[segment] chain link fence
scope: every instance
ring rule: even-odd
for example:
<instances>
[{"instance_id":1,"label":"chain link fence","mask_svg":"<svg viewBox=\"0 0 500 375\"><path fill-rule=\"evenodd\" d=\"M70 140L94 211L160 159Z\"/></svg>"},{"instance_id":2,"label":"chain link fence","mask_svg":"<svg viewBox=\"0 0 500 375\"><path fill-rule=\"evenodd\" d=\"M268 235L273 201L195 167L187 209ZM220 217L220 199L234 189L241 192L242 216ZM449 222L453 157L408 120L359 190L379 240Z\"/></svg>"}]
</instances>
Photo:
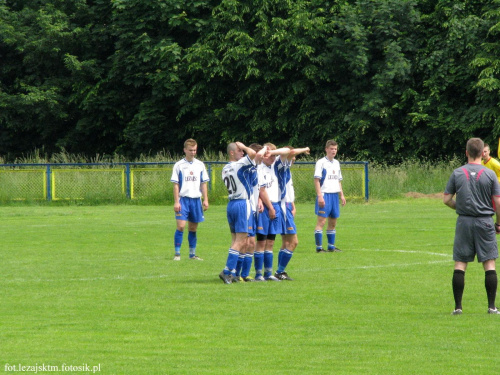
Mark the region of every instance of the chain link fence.
<instances>
[{"instance_id":1,"label":"chain link fence","mask_svg":"<svg viewBox=\"0 0 500 375\"><path fill-rule=\"evenodd\" d=\"M118 202L130 199L152 203L173 204L173 189L170 180L174 163L170 162L156 163L127 163L107 164L103 163L87 164L0 164L0 201L25 200L45 200L49 201L66 200L74 200ZM346 199L368 200L368 162L345 162L341 164L343 178L342 185ZM297 202L313 202L316 196L313 179L315 162L297 162L292 167L292 171L295 193ZM221 179L221 172L226 162L205 162L211 180L208 185L210 204L222 204L227 202L227 190Z\"/></svg>"}]
</instances>

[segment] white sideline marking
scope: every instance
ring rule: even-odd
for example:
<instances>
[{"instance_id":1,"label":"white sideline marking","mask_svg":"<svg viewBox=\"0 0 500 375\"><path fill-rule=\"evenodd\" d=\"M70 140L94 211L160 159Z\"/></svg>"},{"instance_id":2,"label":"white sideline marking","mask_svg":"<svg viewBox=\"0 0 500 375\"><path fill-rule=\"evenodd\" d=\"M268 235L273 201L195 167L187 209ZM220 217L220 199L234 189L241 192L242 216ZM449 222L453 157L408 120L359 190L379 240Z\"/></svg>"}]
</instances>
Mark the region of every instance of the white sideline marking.
<instances>
[{"instance_id":1,"label":"white sideline marking","mask_svg":"<svg viewBox=\"0 0 500 375\"><path fill-rule=\"evenodd\" d=\"M452 263L451 254L446 254L414 250L402 250L398 249L394 250L370 249L362 248L349 251L378 252L388 252L405 253L436 256L449 258L446 260L424 261L407 263L396 263L376 265L359 266L340 268L336 268L336 270L368 269L384 268L405 267L434 264L447 263ZM18 283L31 282L35 283L48 282L80 282L91 281L134 280L163 279L169 276L165 274L155 275L133 277L119 275L112 277L75 278L67 279L48 279L36 278L32 279L22 278L15 278L7 280L0 280L0 282L11 283Z\"/></svg>"},{"instance_id":2,"label":"white sideline marking","mask_svg":"<svg viewBox=\"0 0 500 375\"><path fill-rule=\"evenodd\" d=\"M397 264L397 263L382 265L377 265L361 266L345 268L341 268L342 270L357 269L366 269L385 268L404 267L408 267L412 266L421 265L438 264L443 263L451 263L451 261L449 260L441 260L439 261L435 261L421 262Z\"/></svg>"},{"instance_id":3,"label":"white sideline marking","mask_svg":"<svg viewBox=\"0 0 500 375\"><path fill-rule=\"evenodd\" d=\"M358 249L358 251L383 252L394 252L407 253L411 253L427 255L434 255L438 256L449 257L451 260L452 254L447 254L431 252L414 250L397 250L399 249L393 250L372 249Z\"/></svg>"}]
</instances>

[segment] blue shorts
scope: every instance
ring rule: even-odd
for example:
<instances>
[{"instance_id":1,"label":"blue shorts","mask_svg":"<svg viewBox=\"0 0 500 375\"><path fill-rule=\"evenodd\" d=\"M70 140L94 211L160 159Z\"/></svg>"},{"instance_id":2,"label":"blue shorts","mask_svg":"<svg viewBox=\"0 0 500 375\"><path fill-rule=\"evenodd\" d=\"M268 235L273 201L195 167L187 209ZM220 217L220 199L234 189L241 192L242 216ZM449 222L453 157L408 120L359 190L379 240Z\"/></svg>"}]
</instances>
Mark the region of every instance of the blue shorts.
<instances>
[{"instance_id":1,"label":"blue shorts","mask_svg":"<svg viewBox=\"0 0 500 375\"><path fill-rule=\"evenodd\" d=\"M276 213L276 218L272 220L269 217L269 212L268 208L264 205L264 211L258 215L257 224L257 233L262 235L277 234L282 234L284 231L284 220L283 220L281 207L279 203L272 203L274 209Z\"/></svg>"},{"instance_id":2,"label":"blue shorts","mask_svg":"<svg viewBox=\"0 0 500 375\"><path fill-rule=\"evenodd\" d=\"M292 213L292 204L287 202L286 207L286 213L285 230L282 234L297 234L297 230L296 225L294 221L294 217Z\"/></svg>"},{"instance_id":3,"label":"blue shorts","mask_svg":"<svg viewBox=\"0 0 500 375\"><path fill-rule=\"evenodd\" d=\"M328 218L337 218L340 216L339 205L339 197L338 193L324 193L323 198L324 196L325 206L321 209L318 204L318 199L316 198L315 208L315 212L317 216Z\"/></svg>"},{"instance_id":4,"label":"blue shorts","mask_svg":"<svg viewBox=\"0 0 500 375\"><path fill-rule=\"evenodd\" d=\"M249 222L251 210L248 200L244 199L238 199L234 200L229 200L227 207L227 218L229 226L231 233L248 233L249 227Z\"/></svg>"},{"instance_id":5,"label":"blue shorts","mask_svg":"<svg viewBox=\"0 0 500 375\"><path fill-rule=\"evenodd\" d=\"M180 212L175 212L176 220L181 220L188 221L194 223L204 222L204 215L200 198L180 197L181 208Z\"/></svg>"}]
</instances>

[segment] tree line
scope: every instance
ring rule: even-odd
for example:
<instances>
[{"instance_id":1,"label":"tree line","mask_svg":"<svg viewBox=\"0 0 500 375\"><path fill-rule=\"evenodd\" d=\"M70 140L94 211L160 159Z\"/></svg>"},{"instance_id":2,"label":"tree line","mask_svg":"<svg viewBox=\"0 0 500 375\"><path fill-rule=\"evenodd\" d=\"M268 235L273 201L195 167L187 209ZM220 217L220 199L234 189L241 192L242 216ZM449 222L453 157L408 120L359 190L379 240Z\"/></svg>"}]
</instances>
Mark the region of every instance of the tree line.
<instances>
[{"instance_id":1,"label":"tree line","mask_svg":"<svg viewBox=\"0 0 500 375\"><path fill-rule=\"evenodd\" d=\"M201 150L223 151L228 141L257 142L272 141L280 145L309 146L315 152L321 152L327 139L337 140L342 158L395 162L408 158L442 159L463 152L465 141L472 136L482 137L495 148L500 131L499 101L500 87L500 0L360 0L356 1L290 0L0 0L0 154L10 159L39 148L47 153L118 154L130 157L166 150L179 153L186 138L195 137Z\"/></svg>"}]
</instances>

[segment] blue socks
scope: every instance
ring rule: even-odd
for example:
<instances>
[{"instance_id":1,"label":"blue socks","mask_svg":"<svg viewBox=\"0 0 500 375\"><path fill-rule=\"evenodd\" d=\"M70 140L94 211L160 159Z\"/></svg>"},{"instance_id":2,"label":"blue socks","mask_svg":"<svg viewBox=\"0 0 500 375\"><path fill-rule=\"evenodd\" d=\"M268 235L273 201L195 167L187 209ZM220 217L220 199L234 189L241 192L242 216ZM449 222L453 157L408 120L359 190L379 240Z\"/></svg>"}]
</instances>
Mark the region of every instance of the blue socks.
<instances>
[{"instance_id":1,"label":"blue socks","mask_svg":"<svg viewBox=\"0 0 500 375\"><path fill-rule=\"evenodd\" d=\"M332 250L335 249L335 243L336 231L335 229L333 230L327 230L327 231L328 249Z\"/></svg>"},{"instance_id":2,"label":"blue socks","mask_svg":"<svg viewBox=\"0 0 500 375\"><path fill-rule=\"evenodd\" d=\"M335 249L335 248L336 229L332 230L327 230L326 232L328 244L328 249L332 250ZM322 230L316 230L315 233L315 238L316 248L317 250L322 249L323 235L323 234Z\"/></svg>"},{"instance_id":3,"label":"blue socks","mask_svg":"<svg viewBox=\"0 0 500 375\"><path fill-rule=\"evenodd\" d=\"M323 231L321 230L315 230L315 237L316 249L322 249L323 235Z\"/></svg>"},{"instance_id":4,"label":"blue socks","mask_svg":"<svg viewBox=\"0 0 500 375\"><path fill-rule=\"evenodd\" d=\"M194 231L195 232L189 231L188 235L189 251L189 256L190 258L195 256L196 249L197 243L197 233L198 232ZM180 256L180 252L183 240L183 232L176 229L174 236L174 243L175 255Z\"/></svg>"},{"instance_id":5,"label":"blue socks","mask_svg":"<svg viewBox=\"0 0 500 375\"><path fill-rule=\"evenodd\" d=\"M284 272L286 267L291 259L293 255L293 252L286 249L281 249L278 258L279 260L277 272L282 273L280 272Z\"/></svg>"},{"instance_id":6,"label":"blue socks","mask_svg":"<svg viewBox=\"0 0 500 375\"><path fill-rule=\"evenodd\" d=\"M180 250L183 240L183 232L176 230L174 236L174 245L175 253L176 255L180 255Z\"/></svg>"},{"instance_id":7,"label":"blue socks","mask_svg":"<svg viewBox=\"0 0 500 375\"><path fill-rule=\"evenodd\" d=\"M272 275L273 261L273 252L271 251L264 251L264 276L265 278L270 276Z\"/></svg>"},{"instance_id":8,"label":"blue socks","mask_svg":"<svg viewBox=\"0 0 500 375\"><path fill-rule=\"evenodd\" d=\"M263 267L264 261L264 252L255 252L254 255L254 264L256 273L256 277L261 276L262 276Z\"/></svg>"},{"instance_id":9,"label":"blue socks","mask_svg":"<svg viewBox=\"0 0 500 375\"><path fill-rule=\"evenodd\" d=\"M223 270L224 274L228 275L231 274L235 275L237 262L239 257L239 252L235 250L230 248L229 251L225 269Z\"/></svg>"},{"instance_id":10,"label":"blue socks","mask_svg":"<svg viewBox=\"0 0 500 375\"><path fill-rule=\"evenodd\" d=\"M189 231L188 235L189 251L189 255L190 257L194 257L195 256L197 241L197 237L196 232L193 232Z\"/></svg>"},{"instance_id":11,"label":"blue socks","mask_svg":"<svg viewBox=\"0 0 500 375\"><path fill-rule=\"evenodd\" d=\"M245 254L242 254L240 253L238 258L236 267L235 272L235 274L238 278L240 275L240 273L242 269L243 263L245 258Z\"/></svg>"},{"instance_id":12,"label":"blue socks","mask_svg":"<svg viewBox=\"0 0 500 375\"><path fill-rule=\"evenodd\" d=\"M246 254L242 264L241 277L245 278L249 276L253 259L254 255L252 254Z\"/></svg>"}]
</instances>

